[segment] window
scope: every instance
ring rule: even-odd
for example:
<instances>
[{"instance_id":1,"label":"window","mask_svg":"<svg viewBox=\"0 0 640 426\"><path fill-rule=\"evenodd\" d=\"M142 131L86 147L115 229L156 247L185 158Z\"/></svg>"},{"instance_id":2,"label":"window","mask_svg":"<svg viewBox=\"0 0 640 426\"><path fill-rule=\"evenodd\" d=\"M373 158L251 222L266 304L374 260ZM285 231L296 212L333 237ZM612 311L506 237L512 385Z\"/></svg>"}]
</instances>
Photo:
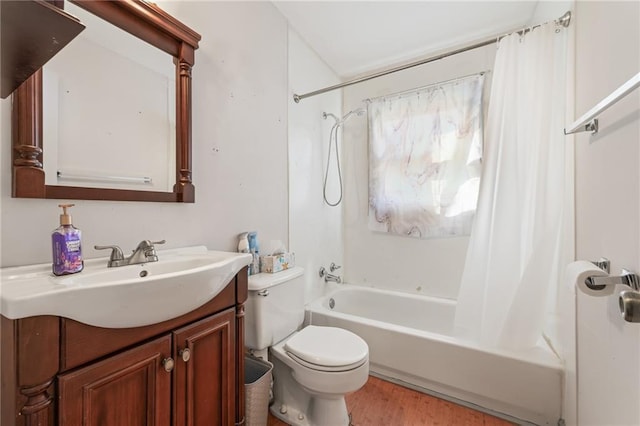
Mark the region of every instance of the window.
<instances>
[{"instance_id":1,"label":"window","mask_svg":"<svg viewBox=\"0 0 640 426\"><path fill-rule=\"evenodd\" d=\"M376 231L423 238L464 235L469 235L478 195L482 149L482 92L484 75L476 75L398 95L372 100L369 107L369 228Z\"/></svg>"}]
</instances>

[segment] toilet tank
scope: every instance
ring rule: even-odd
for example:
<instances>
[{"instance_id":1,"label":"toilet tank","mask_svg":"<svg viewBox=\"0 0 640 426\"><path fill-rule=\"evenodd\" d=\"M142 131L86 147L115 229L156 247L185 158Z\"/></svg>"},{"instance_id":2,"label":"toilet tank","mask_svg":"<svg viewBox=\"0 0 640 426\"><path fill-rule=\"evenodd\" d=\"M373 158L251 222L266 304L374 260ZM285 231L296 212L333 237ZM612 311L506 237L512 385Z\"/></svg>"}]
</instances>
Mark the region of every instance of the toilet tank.
<instances>
[{"instance_id":1,"label":"toilet tank","mask_svg":"<svg viewBox=\"0 0 640 426\"><path fill-rule=\"evenodd\" d=\"M262 273L249 276L248 281L249 292L245 312L245 344L249 349L260 350L265 349L280 341L298 329L302 325L304 318L304 269L299 266L276 273Z\"/></svg>"}]
</instances>

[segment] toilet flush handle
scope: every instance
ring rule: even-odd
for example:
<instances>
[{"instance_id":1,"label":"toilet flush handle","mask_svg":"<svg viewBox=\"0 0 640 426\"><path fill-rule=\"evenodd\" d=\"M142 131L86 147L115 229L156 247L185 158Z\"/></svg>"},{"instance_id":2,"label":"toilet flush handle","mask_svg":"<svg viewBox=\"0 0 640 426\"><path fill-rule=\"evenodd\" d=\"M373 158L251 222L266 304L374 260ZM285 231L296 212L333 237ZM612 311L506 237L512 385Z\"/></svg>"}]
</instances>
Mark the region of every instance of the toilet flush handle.
<instances>
[{"instance_id":1,"label":"toilet flush handle","mask_svg":"<svg viewBox=\"0 0 640 426\"><path fill-rule=\"evenodd\" d=\"M258 297L259 296L265 297L269 295L269 291L266 289L264 290L262 290L257 293Z\"/></svg>"}]
</instances>

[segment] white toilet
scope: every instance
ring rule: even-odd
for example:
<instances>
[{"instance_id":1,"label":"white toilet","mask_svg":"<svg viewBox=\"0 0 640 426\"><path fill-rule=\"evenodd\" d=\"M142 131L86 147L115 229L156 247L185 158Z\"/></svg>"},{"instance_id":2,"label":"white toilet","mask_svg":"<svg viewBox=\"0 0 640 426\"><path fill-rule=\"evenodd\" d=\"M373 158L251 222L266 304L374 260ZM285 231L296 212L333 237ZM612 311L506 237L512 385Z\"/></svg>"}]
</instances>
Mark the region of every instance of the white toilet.
<instances>
[{"instance_id":1,"label":"white toilet","mask_svg":"<svg viewBox=\"0 0 640 426\"><path fill-rule=\"evenodd\" d=\"M268 348L268 360L274 364L274 400L270 410L274 416L291 425L330 426L349 426L349 418L344 398L345 394L358 390L366 383L369 371L369 351L365 341L350 331L333 327L308 326L301 329L304 319L304 268L296 267L273 274L263 273L249 277L249 294L246 310L245 344L258 356L265 357Z\"/></svg>"}]
</instances>

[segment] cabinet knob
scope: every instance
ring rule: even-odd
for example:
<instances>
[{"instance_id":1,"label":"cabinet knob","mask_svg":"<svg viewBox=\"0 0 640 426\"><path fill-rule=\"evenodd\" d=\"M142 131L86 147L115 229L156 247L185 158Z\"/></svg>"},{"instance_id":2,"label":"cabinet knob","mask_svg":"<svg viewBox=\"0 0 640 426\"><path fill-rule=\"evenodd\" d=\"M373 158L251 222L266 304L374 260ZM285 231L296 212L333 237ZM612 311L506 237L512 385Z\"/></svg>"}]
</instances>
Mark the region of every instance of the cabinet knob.
<instances>
[{"instance_id":1,"label":"cabinet knob","mask_svg":"<svg viewBox=\"0 0 640 426\"><path fill-rule=\"evenodd\" d=\"M190 350L189 348L186 348L179 351L179 354L184 362L188 362L190 359L191 355Z\"/></svg>"},{"instance_id":2,"label":"cabinet knob","mask_svg":"<svg viewBox=\"0 0 640 426\"><path fill-rule=\"evenodd\" d=\"M164 359L163 359L162 363L166 372L171 372L173 369L175 365L173 358L169 357Z\"/></svg>"}]
</instances>

